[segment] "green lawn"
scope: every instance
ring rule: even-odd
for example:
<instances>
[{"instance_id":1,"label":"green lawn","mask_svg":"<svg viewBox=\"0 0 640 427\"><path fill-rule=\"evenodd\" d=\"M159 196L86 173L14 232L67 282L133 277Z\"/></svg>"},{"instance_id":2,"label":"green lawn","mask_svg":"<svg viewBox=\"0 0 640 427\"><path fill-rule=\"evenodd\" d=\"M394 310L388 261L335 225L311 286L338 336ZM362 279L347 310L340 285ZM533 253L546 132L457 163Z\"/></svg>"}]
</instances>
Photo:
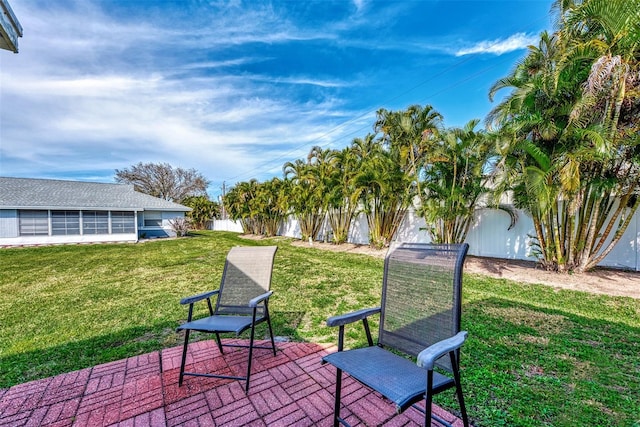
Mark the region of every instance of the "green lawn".
<instances>
[{"instance_id":1,"label":"green lawn","mask_svg":"<svg viewBox=\"0 0 640 427\"><path fill-rule=\"evenodd\" d=\"M301 341L336 342L336 331L323 326L327 316L378 304L383 260L362 255L346 254L292 246L289 239L245 240L233 233L203 232L189 238L153 241L142 244L85 245L0 249L0 388L179 344L180 337L173 330L186 316L186 309L177 302L181 297L217 288L226 252L231 246L277 244L280 248L276 255L271 306L275 332ZM640 300L602 296L570 291L557 291L541 285L526 285L474 275L464 276L463 328L470 334L462 354L462 371L466 400L471 419L478 426L631 426L640 421ZM364 333L358 327L347 329L347 345L365 345ZM455 399L444 392L435 401L456 411Z\"/></svg>"}]
</instances>

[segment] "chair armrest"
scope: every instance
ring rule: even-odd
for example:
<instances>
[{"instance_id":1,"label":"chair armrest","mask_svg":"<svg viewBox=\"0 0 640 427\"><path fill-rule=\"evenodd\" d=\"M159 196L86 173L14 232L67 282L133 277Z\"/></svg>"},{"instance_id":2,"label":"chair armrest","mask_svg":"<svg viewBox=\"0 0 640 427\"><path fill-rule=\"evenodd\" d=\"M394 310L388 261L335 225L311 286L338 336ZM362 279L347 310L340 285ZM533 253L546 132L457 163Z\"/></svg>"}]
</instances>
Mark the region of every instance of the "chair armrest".
<instances>
[{"instance_id":1,"label":"chair armrest","mask_svg":"<svg viewBox=\"0 0 640 427\"><path fill-rule=\"evenodd\" d=\"M345 325L360 320L364 319L371 315L378 313L382 310L379 306L374 308L370 308L364 309L341 315L333 316L328 318L326 322L327 326L332 327Z\"/></svg>"},{"instance_id":2,"label":"chair armrest","mask_svg":"<svg viewBox=\"0 0 640 427\"><path fill-rule=\"evenodd\" d=\"M249 301L249 307L253 308L255 307L261 302L269 298L273 293L273 290L268 292L254 298Z\"/></svg>"},{"instance_id":3,"label":"chair armrest","mask_svg":"<svg viewBox=\"0 0 640 427\"><path fill-rule=\"evenodd\" d=\"M215 290L213 291L205 292L203 293L188 297L182 298L179 303L183 305L188 304L192 304L201 300L209 298L214 295L218 294L220 290Z\"/></svg>"},{"instance_id":4,"label":"chair armrest","mask_svg":"<svg viewBox=\"0 0 640 427\"><path fill-rule=\"evenodd\" d=\"M435 361L444 355L461 347L467 337L467 331L461 331L452 337L435 343L419 353L417 357L417 364L418 366L427 370L433 370Z\"/></svg>"}]
</instances>

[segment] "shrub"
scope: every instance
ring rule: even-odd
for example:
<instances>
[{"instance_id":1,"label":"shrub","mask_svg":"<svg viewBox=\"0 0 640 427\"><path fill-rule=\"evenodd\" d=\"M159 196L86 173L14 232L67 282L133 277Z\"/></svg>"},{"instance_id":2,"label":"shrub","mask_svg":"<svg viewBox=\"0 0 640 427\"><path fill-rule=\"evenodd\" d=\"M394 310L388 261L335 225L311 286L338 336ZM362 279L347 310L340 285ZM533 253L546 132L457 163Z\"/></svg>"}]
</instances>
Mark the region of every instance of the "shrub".
<instances>
[{"instance_id":1,"label":"shrub","mask_svg":"<svg viewBox=\"0 0 640 427\"><path fill-rule=\"evenodd\" d=\"M177 237L183 237L187 235L191 228L191 221L187 218L181 217L177 217L169 220L171 226L173 231L175 232Z\"/></svg>"}]
</instances>

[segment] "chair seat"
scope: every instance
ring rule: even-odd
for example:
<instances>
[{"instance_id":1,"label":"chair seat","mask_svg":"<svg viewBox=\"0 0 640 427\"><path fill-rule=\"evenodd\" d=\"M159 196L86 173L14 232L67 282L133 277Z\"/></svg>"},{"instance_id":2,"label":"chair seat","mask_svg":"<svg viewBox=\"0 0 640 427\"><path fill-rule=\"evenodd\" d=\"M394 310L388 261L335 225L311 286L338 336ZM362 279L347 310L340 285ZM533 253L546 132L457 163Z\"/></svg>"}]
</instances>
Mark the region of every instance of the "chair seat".
<instances>
[{"instance_id":1,"label":"chair seat","mask_svg":"<svg viewBox=\"0 0 640 427\"><path fill-rule=\"evenodd\" d=\"M252 321L252 316L217 315L215 315L182 324L176 330L192 330L204 332L233 332L238 335L247 329L251 327ZM256 324L265 319L259 318L256 320Z\"/></svg>"},{"instance_id":2,"label":"chair seat","mask_svg":"<svg viewBox=\"0 0 640 427\"><path fill-rule=\"evenodd\" d=\"M376 346L363 348L333 353L324 357L323 361L329 363L347 373L360 382L383 395L397 405L400 413L424 397L426 391L427 371L417 366L414 362ZM454 380L434 371L433 389L445 389L454 385Z\"/></svg>"}]
</instances>

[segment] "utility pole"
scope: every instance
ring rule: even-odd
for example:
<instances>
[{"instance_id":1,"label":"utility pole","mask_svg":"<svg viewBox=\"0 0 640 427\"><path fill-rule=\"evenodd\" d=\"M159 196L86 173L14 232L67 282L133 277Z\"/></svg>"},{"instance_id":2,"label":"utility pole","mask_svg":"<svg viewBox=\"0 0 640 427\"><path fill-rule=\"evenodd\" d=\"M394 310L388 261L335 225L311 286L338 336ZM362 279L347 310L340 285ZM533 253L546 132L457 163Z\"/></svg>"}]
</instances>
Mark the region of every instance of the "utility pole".
<instances>
[{"instance_id":1,"label":"utility pole","mask_svg":"<svg viewBox=\"0 0 640 427\"><path fill-rule=\"evenodd\" d=\"M221 207L222 219L225 220L227 219L227 214L224 205L224 200L226 193L226 185L225 181L223 181L222 186L222 192Z\"/></svg>"}]
</instances>

